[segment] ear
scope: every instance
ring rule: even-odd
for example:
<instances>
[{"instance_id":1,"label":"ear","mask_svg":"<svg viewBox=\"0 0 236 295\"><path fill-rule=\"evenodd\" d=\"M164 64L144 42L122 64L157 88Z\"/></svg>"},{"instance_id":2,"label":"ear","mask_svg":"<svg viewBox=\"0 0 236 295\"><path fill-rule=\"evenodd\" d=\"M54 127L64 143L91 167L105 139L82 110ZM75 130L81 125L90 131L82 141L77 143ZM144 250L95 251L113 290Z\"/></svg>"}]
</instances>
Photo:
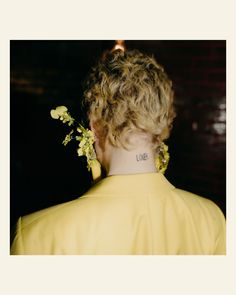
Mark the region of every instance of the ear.
<instances>
[{"instance_id":1,"label":"ear","mask_svg":"<svg viewBox=\"0 0 236 295\"><path fill-rule=\"evenodd\" d=\"M95 138L95 142L101 149L103 152L105 149L106 137L106 133L105 135L104 130L102 130L98 120L94 120L90 119L90 126L91 130L93 133Z\"/></svg>"},{"instance_id":2,"label":"ear","mask_svg":"<svg viewBox=\"0 0 236 295\"><path fill-rule=\"evenodd\" d=\"M90 120L90 123L89 123L91 131L93 132L95 139L96 142L98 138L98 131L97 133L96 123L92 120Z\"/></svg>"}]
</instances>

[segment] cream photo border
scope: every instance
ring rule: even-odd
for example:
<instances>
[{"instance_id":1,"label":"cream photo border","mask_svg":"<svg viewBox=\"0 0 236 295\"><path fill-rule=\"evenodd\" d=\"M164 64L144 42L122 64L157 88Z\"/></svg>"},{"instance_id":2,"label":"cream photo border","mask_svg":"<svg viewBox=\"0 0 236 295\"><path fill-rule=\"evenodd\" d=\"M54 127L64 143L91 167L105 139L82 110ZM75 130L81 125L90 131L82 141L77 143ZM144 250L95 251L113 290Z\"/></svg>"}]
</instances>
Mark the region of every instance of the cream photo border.
<instances>
[{"instance_id":1,"label":"cream photo border","mask_svg":"<svg viewBox=\"0 0 236 295\"><path fill-rule=\"evenodd\" d=\"M41 294L45 295L50 294L130 294L189 294L235 294L236 290L234 279L236 242L235 237L235 219L236 197L234 169L236 145L234 128L236 113L235 91L236 63L236 42L233 29L234 12L233 1L224 2L206 1L200 0L195 4L188 1L168 2L160 4L156 1L135 2L131 3L123 0L114 3L104 0L93 3L89 1L82 5L75 1L67 1L65 5L58 1L44 1L37 2L23 0L14 3L5 1L5 5L1 4L0 21L1 36L0 40L1 114L0 118L1 138L1 154L0 243L1 247L0 256L1 285L0 294ZM9 210L9 186L10 135L9 116L10 78L9 59L10 39L28 40L81 40L85 39L89 40L104 39L181 40L191 39L195 40L226 40L227 52L227 256L92 256L9 256Z\"/></svg>"}]
</instances>

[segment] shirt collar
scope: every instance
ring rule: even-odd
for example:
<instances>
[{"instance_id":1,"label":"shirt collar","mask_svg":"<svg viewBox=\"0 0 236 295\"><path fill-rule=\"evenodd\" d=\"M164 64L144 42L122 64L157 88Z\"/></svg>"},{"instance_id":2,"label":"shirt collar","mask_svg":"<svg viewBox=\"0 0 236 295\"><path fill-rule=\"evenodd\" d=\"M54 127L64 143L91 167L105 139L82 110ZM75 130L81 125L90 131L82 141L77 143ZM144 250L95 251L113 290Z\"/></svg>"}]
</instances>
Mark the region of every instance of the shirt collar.
<instances>
[{"instance_id":1,"label":"shirt collar","mask_svg":"<svg viewBox=\"0 0 236 295\"><path fill-rule=\"evenodd\" d=\"M110 195L131 194L135 194L135 195L139 194L156 193L159 191L173 190L174 186L170 183L162 173L147 173L143 174L131 174L115 175L109 176L103 179L96 184L85 194L86 196L91 195L105 195L109 194Z\"/></svg>"}]
</instances>

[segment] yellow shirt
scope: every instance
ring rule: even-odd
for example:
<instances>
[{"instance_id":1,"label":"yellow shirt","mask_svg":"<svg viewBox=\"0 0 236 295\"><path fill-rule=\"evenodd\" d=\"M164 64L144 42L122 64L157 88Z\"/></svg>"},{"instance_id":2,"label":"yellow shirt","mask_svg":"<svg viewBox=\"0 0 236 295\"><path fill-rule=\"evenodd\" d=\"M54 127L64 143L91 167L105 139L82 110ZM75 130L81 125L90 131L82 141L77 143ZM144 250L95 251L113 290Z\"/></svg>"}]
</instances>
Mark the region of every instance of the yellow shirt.
<instances>
[{"instance_id":1,"label":"yellow shirt","mask_svg":"<svg viewBox=\"0 0 236 295\"><path fill-rule=\"evenodd\" d=\"M83 196L78 199L58 205L33 213L18 220L16 234L11 249L11 254L26 254L30 255L39 254L43 255L62 254L145 254L175 255L180 254L225 254L225 219L221 211L212 201L173 187L161 173L149 173L146 174L108 176L95 185Z\"/></svg>"}]
</instances>

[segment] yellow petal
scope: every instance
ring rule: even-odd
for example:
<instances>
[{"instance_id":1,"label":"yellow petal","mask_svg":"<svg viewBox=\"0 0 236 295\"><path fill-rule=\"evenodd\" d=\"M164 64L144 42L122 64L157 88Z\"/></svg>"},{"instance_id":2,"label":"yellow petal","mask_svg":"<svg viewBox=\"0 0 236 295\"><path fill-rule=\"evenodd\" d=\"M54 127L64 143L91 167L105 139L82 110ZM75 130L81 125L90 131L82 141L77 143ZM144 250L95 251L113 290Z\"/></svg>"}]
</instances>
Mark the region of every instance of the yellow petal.
<instances>
[{"instance_id":1,"label":"yellow petal","mask_svg":"<svg viewBox=\"0 0 236 295\"><path fill-rule=\"evenodd\" d=\"M59 106L56 108L56 112L59 114L57 115L61 115L68 110L67 107L63 106Z\"/></svg>"},{"instance_id":2,"label":"yellow petal","mask_svg":"<svg viewBox=\"0 0 236 295\"><path fill-rule=\"evenodd\" d=\"M54 109L50 111L50 114L53 119L58 119L59 117L56 111L56 109L55 111Z\"/></svg>"},{"instance_id":3,"label":"yellow petal","mask_svg":"<svg viewBox=\"0 0 236 295\"><path fill-rule=\"evenodd\" d=\"M81 148L77 149L78 156L83 156L84 154Z\"/></svg>"}]
</instances>

